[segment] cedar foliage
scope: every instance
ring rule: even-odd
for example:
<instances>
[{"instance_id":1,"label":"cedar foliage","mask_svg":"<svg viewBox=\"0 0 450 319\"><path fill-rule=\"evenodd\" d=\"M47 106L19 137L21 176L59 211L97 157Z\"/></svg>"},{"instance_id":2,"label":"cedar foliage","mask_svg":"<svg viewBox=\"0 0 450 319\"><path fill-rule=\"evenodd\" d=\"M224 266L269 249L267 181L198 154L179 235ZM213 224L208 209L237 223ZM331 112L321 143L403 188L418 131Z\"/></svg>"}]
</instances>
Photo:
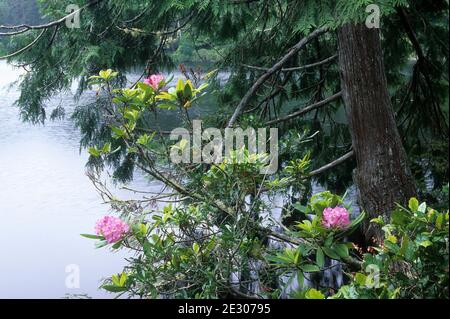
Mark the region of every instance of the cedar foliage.
<instances>
[{"instance_id":1,"label":"cedar foliage","mask_svg":"<svg viewBox=\"0 0 450 319\"><path fill-rule=\"evenodd\" d=\"M198 46L209 46L220 51L221 58L215 65L230 72L230 79L214 95L220 110L213 118L208 118L208 124L219 126L224 125L239 101L262 71L247 69L244 64L269 68L305 35L318 26L326 26L334 30L347 21L364 21L367 15L364 8L372 2L364 0L241 1L199 0L138 1L104 0L81 12L81 29L69 29L62 25L56 32L49 29L35 47L10 60L16 64L25 65L30 72L21 81L21 96L17 102L24 120L43 123L49 116L44 103L57 92L69 87L75 80L79 80L79 95L88 88L86 78L104 68L112 68L122 73L133 68L145 68L147 74L175 68L173 50L179 40L179 32L170 32L183 24L182 32ZM432 173L434 190L448 182L448 162L446 158L448 143L448 75L448 41L448 4L445 0L431 1L384 0L379 3L382 15L381 29L387 74L398 124L416 177L425 193L427 172ZM268 86L260 89L247 108L253 111L240 117L240 125L260 126L269 120L340 91L338 69L335 62L304 72L281 72L272 77ZM341 155L350 148L351 144L343 113L343 103L338 101L305 116L281 124L281 162L304 155L305 150L291 140L300 131L318 132L311 145L314 165L318 167ZM95 105L79 105L73 115L83 134L81 147L88 147L110 139L104 125L100 98ZM335 34L330 32L312 43L285 67L293 67L319 61L335 54L337 47ZM349 161L318 180L333 190L341 191L351 184L351 172L355 164ZM66 5L76 3L81 7L86 1L39 1L40 9L48 21L64 16ZM119 152L108 163L118 169L115 176L123 180L130 179L133 171L130 158ZM9 52L19 49L32 41L38 35L37 31L11 37ZM420 47L415 46L408 34L412 30ZM8 3L9 12L20 9ZM402 7L408 22L399 14ZM164 38L157 31L169 31ZM266 100L262 98L273 93L274 98ZM124 84L123 78L117 84Z\"/></svg>"}]
</instances>

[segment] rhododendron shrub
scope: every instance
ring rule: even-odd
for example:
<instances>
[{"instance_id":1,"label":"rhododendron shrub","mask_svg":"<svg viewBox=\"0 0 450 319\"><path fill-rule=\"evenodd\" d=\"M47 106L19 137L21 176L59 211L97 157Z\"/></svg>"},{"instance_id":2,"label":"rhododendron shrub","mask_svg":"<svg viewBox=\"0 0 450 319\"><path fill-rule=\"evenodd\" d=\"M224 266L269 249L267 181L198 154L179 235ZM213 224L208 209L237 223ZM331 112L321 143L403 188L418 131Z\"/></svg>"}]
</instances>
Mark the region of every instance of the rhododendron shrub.
<instances>
[{"instance_id":1,"label":"rhododendron shrub","mask_svg":"<svg viewBox=\"0 0 450 319\"><path fill-rule=\"evenodd\" d=\"M439 213L412 199L409 210L394 211L391 222L378 219L374 221L382 224L387 239L371 247L360 247L349 238L358 229L367 214L352 211L352 205L345 198L327 191L309 196L302 183L311 176L311 162L307 148L299 159L287 163L273 176L260 175L259 160L251 162L244 148L242 162L230 160L216 165L197 164L193 165L170 163L170 153L173 147L183 148L155 128L153 120L161 109L180 119L186 130L192 129L190 109L196 106L196 101L203 96L208 85L204 77L199 77L200 81L177 79L175 87L161 76L155 75L128 88L111 90L111 82L118 74L109 69L92 78L110 100L104 105L113 116L109 125L112 143L92 146L89 150L92 159L115 160L118 152L125 153L127 157L135 160L137 166L151 178L161 181L167 186L166 193L144 193L143 199L130 201L117 199L107 191L103 193L119 218L108 216L99 220L95 228L97 235L83 235L98 240L97 247L107 246L114 250L121 249L129 250L131 256L121 274L114 274L102 284L102 288L113 293L125 293L130 297L153 298L305 298L309 299L365 297L372 298L419 297L433 294L441 296L444 289L437 287L448 283L448 269L443 266L448 259L448 233L448 213ZM288 225L271 215L270 211L279 207L271 200L288 189L294 189L304 195L304 201L294 196L284 203L282 210L288 216L300 216ZM324 287L322 278L337 278L336 271L343 280L335 280ZM101 191L99 179L91 173L91 178ZM162 208L154 204L158 201L172 203ZM420 282L423 273L434 281ZM377 270L383 280L379 283L375 281ZM419 284L417 289L405 288ZM407 274L406 279L400 275L402 271ZM301 138L309 139L307 133Z\"/></svg>"},{"instance_id":2,"label":"rhododendron shrub","mask_svg":"<svg viewBox=\"0 0 450 319\"><path fill-rule=\"evenodd\" d=\"M147 78L142 82L150 86L156 91L160 88L160 84L163 83L164 83L164 76L160 74L154 74L150 76Z\"/></svg>"},{"instance_id":3,"label":"rhododendron shrub","mask_svg":"<svg viewBox=\"0 0 450 319\"><path fill-rule=\"evenodd\" d=\"M273 251L271 243L279 234L272 230L273 222L270 215L262 215L262 208L268 204L252 192L262 186L270 194L295 184L308 174L309 160L307 156L280 171L281 179L265 178L258 167L261 163L245 159L248 152L243 150L244 161L225 161L217 165L200 167L197 173L191 168L190 178L195 187L174 182L172 178L165 178L164 170L158 172L156 177L180 192L188 192L193 188L198 193L189 195L200 200L181 202L179 197L175 197L177 205L168 205L161 210L149 207L130 219L128 228L122 221L108 217L100 220L96 228L97 236L89 236L102 242L97 246L110 245L114 249L131 249L134 257L123 273L112 276L102 287L112 292L127 292L137 296L157 298L162 297L214 298L252 296L255 292L241 291L237 292L229 280L237 270L260 264L261 268L251 270L258 274L259 294L267 298L279 297L284 285L280 282L275 285L270 278L279 275L278 270L288 265L280 265L280 261L292 260L301 274L325 271L330 258L344 262L353 260L356 253L350 250L352 246L342 235L355 229L365 214L350 222L350 216L341 198L328 192L313 195L305 213L311 218L298 222L297 231L291 234L290 242L301 240L302 245L291 252L287 250L288 256L276 257L285 250ZM188 110L195 106L195 102L204 95L204 91L208 86L207 82L194 84L191 80L178 79L175 86L170 87L161 75L153 75L131 88L110 90L110 83L117 74L109 70L93 78L107 93L115 107L116 116L111 128L113 138L122 141L130 155L139 157L147 166L139 166L152 176L158 161L157 154L165 154L170 148L154 148L171 143L164 136L140 130L146 116L159 109L165 109L184 120L186 127L191 123ZM92 146L89 152L92 157L106 158L115 152L111 145ZM135 207L114 198L114 206L127 208L116 213L126 217ZM248 194L254 197L253 203L247 208L242 203ZM174 166L172 170L184 172L184 168ZM320 295L311 291L307 296L312 297ZM245 264L235 263L239 260L246 260ZM326 208L333 209L329 215ZM230 261L230 256L237 256ZM251 282L250 277L244 280Z\"/></svg>"},{"instance_id":4,"label":"rhododendron shrub","mask_svg":"<svg viewBox=\"0 0 450 319\"><path fill-rule=\"evenodd\" d=\"M449 213L448 209L443 211L438 211L428 207L426 203L421 203L415 198L410 198L408 207L398 206L391 214L390 221L380 217L373 219L372 223L381 224L384 234L384 241L362 254L362 268L352 275L348 283L340 288L333 298L363 299L380 298L413 298L422 299L433 298L448 299L449 289Z\"/></svg>"},{"instance_id":5,"label":"rhododendron shrub","mask_svg":"<svg viewBox=\"0 0 450 319\"><path fill-rule=\"evenodd\" d=\"M95 226L95 230L96 234L104 237L109 244L117 242L123 238L125 234L129 231L129 225L124 222L120 219L112 216L105 216L98 220Z\"/></svg>"},{"instance_id":6,"label":"rhododendron shrub","mask_svg":"<svg viewBox=\"0 0 450 319\"><path fill-rule=\"evenodd\" d=\"M346 227L350 224L350 214L346 208L340 207L330 208L332 207L328 207L324 209L322 217L322 221L323 225L327 228L333 228L342 229Z\"/></svg>"}]
</instances>

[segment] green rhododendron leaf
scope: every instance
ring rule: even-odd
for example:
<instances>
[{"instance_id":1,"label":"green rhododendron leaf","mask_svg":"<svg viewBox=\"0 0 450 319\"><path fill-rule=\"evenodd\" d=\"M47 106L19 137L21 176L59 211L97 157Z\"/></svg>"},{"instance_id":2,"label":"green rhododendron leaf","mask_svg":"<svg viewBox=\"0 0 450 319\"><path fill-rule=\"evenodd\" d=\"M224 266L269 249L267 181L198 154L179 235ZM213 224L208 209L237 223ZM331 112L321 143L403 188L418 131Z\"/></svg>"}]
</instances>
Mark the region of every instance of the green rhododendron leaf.
<instances>
[{"instance_id":1,"label":"green rhododendron leaf","mask_svg":"<svg viewBox=\"0 0 450 319\"><path fill-rule=\"evenodd\" d=\"M79 234L83 237L90 239L95 239L104 240L104 237L102 236L87 234Z\"/></svg>"},{"instance_id":2,"label":"green rhododendron leaf","mask_svg":"<svg viewBox=\"0 0 450 319\"><path fill-rule=\"evenodd\" d=\"M310 273L308 272L316 272L320 271L320 269L317 265L309 264L305 264L300 266L300 267L302 270L302 271Z\"/></svg>"},{"instance_id":3,"label":"green rhododendron leaf","mask_svg":"<svg viewBox=\"0 0 450 319\"><path fill-rule=\"evenodd\" d=\"M127 288L125 287L116 286L112 285L103 285L101 288L110 292L116 293L121 292L127 291Z\"/></svg>"},{"instance_id":4,"label":"green rhododendron leaf","mask_svg":"<svg viewBox=\"0 0 450 319\"><path fill-rule=\"evenodd\" d=\"M323 250L320 248L318 248L316 254L316 261L317 265L322 269L325 263L325 258Z\"/></svg>"},{"instance_id":5,"label":"green rhododendron leaf","mask_svg":"<svg viewBox=\"0 0 450 319\"><path fill-rule=\"evenodd\" d=\"M334 250L334 249L327 247L322 247L323 250L325 254L329 257L333 259L338 260L340 259L340 257Z\"/></svg>"},{"instance_id":6,"label":"green rhododendron leaf","mask_svg":"<svg viewBox=\"0 0 450 319\"><path fill-rule=\"evenodd\" d=\"M335 246L335 251L341 258L345 258L349 257L349 252L348 248L346 244L339 244Z\"/></svg>"},{"instance_id":7,"label":"green rhododendron leaf","mask_svg":"<svg viewBox=\"0 0 450 319\"><path fill-rule=\"evenodd\" d=\"M431 246L433 243L431 241L427 240L420 242L419 245L426 248L427 247Z\"/></svg>"},{"instance_id":8,"label":"green rhododendron leaf","mask_svg":"<svg viewBox=\"0 0 450 319\"><path fill-rule=\"evenodd\" d=\"M408 206L410 210L414 212L417 211L418 207L419 207L419 203L417 199L413 197L413 198L410 199L409 202Z\"/></svg>"},{"instance_id":9,"label":"green rhododendron leaf","mask_svg":"<svg viewBox=\"0 0 450 319\"><path fill-rule=\"evenodd\" d=\"M200 245L199 247L198 243L194 243L193 245L193 249L196 254L198 254L200 249Z\"/></svg>"},{"instance_id":10,"label":"green rhododendron leaf","mask_svg":"<svg viewBox=\"0 0 450 319\"><path fill-rule=\"evenodd\" d=\"M325 299L325 295L321 292L313 288L306 292L305 297L307 299Z\"/></svg>"},{"instance_id":11,"label":"green rhododendron leaf","mask_svg":"<svg viewBox=\"0 0 450 319\"><path fill-rule=\"evenodd\" d=\"M360 286L365 286L367 281L367 276L362 273L356 273L354 278L356 283Z\"/></svg>"}]
</instances>

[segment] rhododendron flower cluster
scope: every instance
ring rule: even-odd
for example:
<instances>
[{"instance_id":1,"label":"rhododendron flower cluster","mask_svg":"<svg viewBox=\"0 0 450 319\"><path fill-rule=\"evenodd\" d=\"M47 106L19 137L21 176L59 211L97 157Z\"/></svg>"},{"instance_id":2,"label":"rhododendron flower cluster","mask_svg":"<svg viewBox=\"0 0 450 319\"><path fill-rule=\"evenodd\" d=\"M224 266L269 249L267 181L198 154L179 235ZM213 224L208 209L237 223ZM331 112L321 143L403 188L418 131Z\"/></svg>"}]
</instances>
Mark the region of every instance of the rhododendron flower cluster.
<instances>
[{"instance_id":1,"label":"rhododendron flower cluster","mask_svg":"<svg viewBox=\"0 0 450 319\"><path fill-rule=\"evenodd\" d=\"M154 74L144 80L144 83L147 84L152 87L155 91L158 90L159 86L160 83L164 80L164 76L160 74Z\"/></svg>"},{"instance_id":2,"label":"rhododendron flower cluster","mask_svg":"<svg viewBox=\"0 0 450 319\"><path fill-rule=\"evenodd\" d=\"M104 237L108 243L114 243L122 239L123 235L127 233L130 229L128 224L124 222L120 219L112 216L105 216L98 220L95 226L96 235L100 235Z\"/></svg>"},{"instance_id":3,"label":"rhododendron flower cluster","mask_svg":"<svg viewBox=\"0 0 450 319\"><path fill-rule=\"evenodd\" d=\"M350 215L346 208L341 207L337 207L333 208L329 207L324 209L322 219L322 224L327 228L343 228L347 227L350 223Z\"/></svg>"}]
</instances>

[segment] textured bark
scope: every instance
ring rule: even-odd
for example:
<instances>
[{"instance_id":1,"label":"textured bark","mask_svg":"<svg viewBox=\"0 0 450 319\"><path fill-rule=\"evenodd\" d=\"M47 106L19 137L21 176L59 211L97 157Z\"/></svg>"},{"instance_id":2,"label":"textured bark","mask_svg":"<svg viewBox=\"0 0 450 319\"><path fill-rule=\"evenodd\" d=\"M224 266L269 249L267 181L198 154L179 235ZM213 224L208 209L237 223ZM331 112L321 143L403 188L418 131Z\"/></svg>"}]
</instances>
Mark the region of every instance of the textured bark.
<instances>
[{"instance_id":1,"label":"textured bark","mask_svg":"<svg viewBox=\"0 0 450 319\"><path fill-rule=\"evenodd\" d=\"M387 86L379 34L377 29L369 29L363 24L346 24L338 30L341 83L346 112L357 162L357 167L354 178L359 192L359 200L362 207L372 218L381 215L388 217L396 203L405 204L411 196L416 196L415 183L410 170L407 157L397 128ZM383 240L380 228L373 224L365 223L364 232L367 242L374 237L379 240Z\"/></svg>"}]
</instances>

